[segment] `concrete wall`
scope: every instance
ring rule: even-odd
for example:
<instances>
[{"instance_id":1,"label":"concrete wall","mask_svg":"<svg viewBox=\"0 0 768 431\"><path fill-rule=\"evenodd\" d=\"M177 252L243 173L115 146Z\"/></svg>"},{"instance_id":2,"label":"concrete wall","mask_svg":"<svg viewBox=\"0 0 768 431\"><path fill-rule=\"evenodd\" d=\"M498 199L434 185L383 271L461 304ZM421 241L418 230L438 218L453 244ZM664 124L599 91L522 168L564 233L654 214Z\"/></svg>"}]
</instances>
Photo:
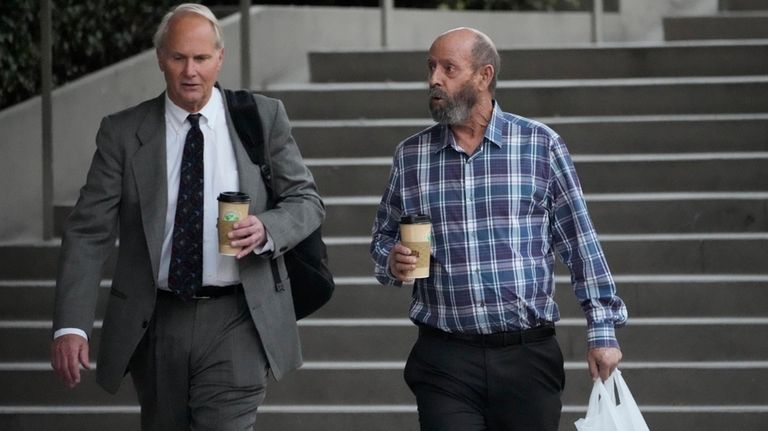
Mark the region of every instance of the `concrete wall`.
<instances>
[{"instance_id":1,"label":"concrete wall","mask_svg":"<svg viewBox=\"0 0 768 431\"><path fill-rule=\"evenodd\" d=\"M28 239L42 238L43 203L42 198L42 159L40 118L41 114L40 99L36 98L30 101L15 106L0 113L0 136L3 136L0 159L0 241L5 242L12 241L16 242Z\"/></svg>"},{"instance_id":2,"label":"concrete wall","mask_svg":"<svg viewBox=\"0 0 768 431\"><path fill-rule=\"evenodd\" d=\"M165 86L153 52L148 51L57 89L53 96L53 146L54 204L73 204L84 179L94 148L94 137L102 117L159 94ZM380 14L375 8L254 7L251 11L252 81L255 88L265 88L272 84L288 82L306 82L309 77L307 51L367 49L380 48ZM396 50L426 49L437 34L458 26L472 26L487 32L501 49L519 46L587 44L590 36L590 16L586 13L538 13L458 12L396 9L393 13L393 27L389 47ZM0 162L0 242L26 242L42 238L42 170L40 108L39 97L0 112L0 132L4 137ZM667 14L714 12L717 0L649 0L622 2L622 13L605 16L605 40L610 41L660 41L661 17ZM238 87L240 82L239 45L239 14L222 20L226 44L224 66L219 80L225 87Z\"/></svg>"},{"instance_id":3,"label":"concrete wall","mask_svg":"<svg viewBox=\"0 0 768 431\"><path fill-rule=\"evenodd\" d=\"M710 15L716 13L718 9L718 0L623 0L620 4L620 14L608 16L605 23L605 41L611 41L622 42L626 41L630 42L661 41L663 36L662 18L666 16L689 15Z\"/></svg>"}]
</instances>

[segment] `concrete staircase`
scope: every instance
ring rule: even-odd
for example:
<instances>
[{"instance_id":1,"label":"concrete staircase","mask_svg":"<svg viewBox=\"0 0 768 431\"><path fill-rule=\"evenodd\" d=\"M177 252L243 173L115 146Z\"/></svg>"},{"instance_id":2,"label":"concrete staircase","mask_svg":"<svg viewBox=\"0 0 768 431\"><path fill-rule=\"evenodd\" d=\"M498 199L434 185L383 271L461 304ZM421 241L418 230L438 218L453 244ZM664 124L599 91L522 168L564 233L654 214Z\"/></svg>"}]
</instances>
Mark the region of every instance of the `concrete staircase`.
<instances>
[{"instance_id":1,"label":"concrete staircase","mask_svg":"<svg viewBox=\"0 0 768 431\"><path fill-rule=\"evenodd\" d=\"M574 157L592 216L630 314L630 324L618 333L624 353L623 372L652 430L764 430L768 415L768 109L768 40L700 40L648 45L505 50L497 98L504 109L545 121L564 136ZM393 148L405 137L429 125L425 92L424 52L312 53L312 84L276 87L267 93L284 100L294 127L294 134L326 200L328 215L324 228L338 291L329 305L300 324L306 367L271 386L259 420L261 430L418 430L415 401L402 380L402 368L416 333L407 318L410 289L385 288L374 283L368 249L371 222L388 174ZM58 241L0 247L0 340L0 430L138 430L138 410L129 378L114 398L99 390L90 372L75 391L62 388L49 369L48 347ZM584 414L591 385L584 363L584 319L568 286L567 274L560 266L557 297L564 317L557 330L566 360L567 381L561 430L574 430L572 422ZM98 310L101 317L108 292L108 272ZM728 6L744 8L751 2L730 0ZM56 213L59 222L70 208L61 206Z\"/></svg>"},{"instance_id":2,"label":"concrete staircase","mask_svg":"<svg viewBox=\"0 0 768 431\"><path fill-rule=\"evenodd\" d=\"M719 0L719 13L712 16L702 16L668 17L664 19L664 32L666 40L693 40L716 39L743 39L768 38L768 4L762 0Z\"/></svg>"}]
</instances>

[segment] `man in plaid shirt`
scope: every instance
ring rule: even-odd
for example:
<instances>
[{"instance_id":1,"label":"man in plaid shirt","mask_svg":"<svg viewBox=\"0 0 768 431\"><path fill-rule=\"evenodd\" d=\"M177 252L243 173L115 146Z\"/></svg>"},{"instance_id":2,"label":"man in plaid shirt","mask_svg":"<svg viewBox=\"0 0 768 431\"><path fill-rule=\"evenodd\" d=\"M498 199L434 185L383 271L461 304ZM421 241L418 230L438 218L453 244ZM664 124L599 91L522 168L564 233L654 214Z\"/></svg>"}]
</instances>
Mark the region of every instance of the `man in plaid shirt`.
<instances>
[{"instance_id":1,"label":"man in plaid shirt","mask_svg":"<svg viewBox=\"0 0 768 431\"><path fill-rule=\"evenodd\" d=\"M391 286L414 281L409 275L415 268L416 257L399 240L399 220L404 215L427 214L432 219L432 240L429 278L415 280L410 317L419 327L419 337L407 361L404 377L417 399L421 429L441 431L504 430L558 430L565 376L562 357L553 326L560 316L554 298L554 265L556 252L570 270L573 289L587 319L588 365L592 377L607 379L622 357L613 329L626 323L627 310L619 296L589 215L574 167L561 136L545 125L504 111L494 97L500 59L493 43L486 35L474 29L460 28L442 34L433 42L428 55L429 106L435 125L403 141L396 149L392 170L376 216L371 247L378 281Z\"/></svg>"}]
</instances>

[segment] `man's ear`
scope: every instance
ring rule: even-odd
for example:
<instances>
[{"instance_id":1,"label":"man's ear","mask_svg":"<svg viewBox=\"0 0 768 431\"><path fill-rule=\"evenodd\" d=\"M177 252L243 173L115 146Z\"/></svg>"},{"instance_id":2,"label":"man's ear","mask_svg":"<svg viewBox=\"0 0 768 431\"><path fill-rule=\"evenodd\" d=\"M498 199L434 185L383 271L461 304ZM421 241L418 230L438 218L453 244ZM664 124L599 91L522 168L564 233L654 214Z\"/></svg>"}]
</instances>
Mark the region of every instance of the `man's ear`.
<instances>
[{"instance_id":1,"label":"man's ear","mask_svg":"<svg viewBox=\"0 0 768 431\"><path fill-rule=\"evenodd\" d=\"M158 49L156 49L156 57L160 71L164 73L164 65L162 59L162 54L160 50Z\"/></svg>"},{"instance_id":2,"label":"man's ear","mask_svg":"<svg viewBox=\"0 0 768 431\"><path fill-rule=\"evenodd\" d=\"M223 64L224 58L224 48L222 48L219 50L218 59L218 68L220 69Z\"/></svg>"},{"instance_id":3,"label":"man's ear","mask_svg":"<svg viewBox=\"0 0 768 431\"><path fill-rule=\"evenodd\" d=\"M479 74L481 78L481 83L484 90L490 89L490 85L495 75L495 71L492 65L486 64L480 68Z\"/></svg>"}]
</instances>

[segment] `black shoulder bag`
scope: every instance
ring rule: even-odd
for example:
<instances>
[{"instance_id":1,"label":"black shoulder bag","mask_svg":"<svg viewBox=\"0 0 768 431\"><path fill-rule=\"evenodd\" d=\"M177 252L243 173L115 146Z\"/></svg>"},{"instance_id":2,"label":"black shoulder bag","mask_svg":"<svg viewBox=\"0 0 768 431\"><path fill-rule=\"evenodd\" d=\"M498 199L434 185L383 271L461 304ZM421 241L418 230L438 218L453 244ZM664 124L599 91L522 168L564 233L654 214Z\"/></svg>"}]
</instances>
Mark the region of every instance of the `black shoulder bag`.
<instances>
[{"instance_id":1,"label":"black shoulder bag","mask_svg":"<svg viewBox=\"0 0 768 431\"><path fill-rule=\"evenodd\" d=\"M330 300L335 286L333 277L328 267L327 249L322 239L320 227L292 249L285 253L284 258L290 281L296 319L301 319L314 312ZM268 191L271 205L275 205L270 165L265 163L263 130L255 101L251 93L245 90L224 90L230 114L239 137L252 162L259 166ZM277 261L273 259L270 263L277 290L283 290L283 283L277 267Z\"/></svg>"}]
</instances>

